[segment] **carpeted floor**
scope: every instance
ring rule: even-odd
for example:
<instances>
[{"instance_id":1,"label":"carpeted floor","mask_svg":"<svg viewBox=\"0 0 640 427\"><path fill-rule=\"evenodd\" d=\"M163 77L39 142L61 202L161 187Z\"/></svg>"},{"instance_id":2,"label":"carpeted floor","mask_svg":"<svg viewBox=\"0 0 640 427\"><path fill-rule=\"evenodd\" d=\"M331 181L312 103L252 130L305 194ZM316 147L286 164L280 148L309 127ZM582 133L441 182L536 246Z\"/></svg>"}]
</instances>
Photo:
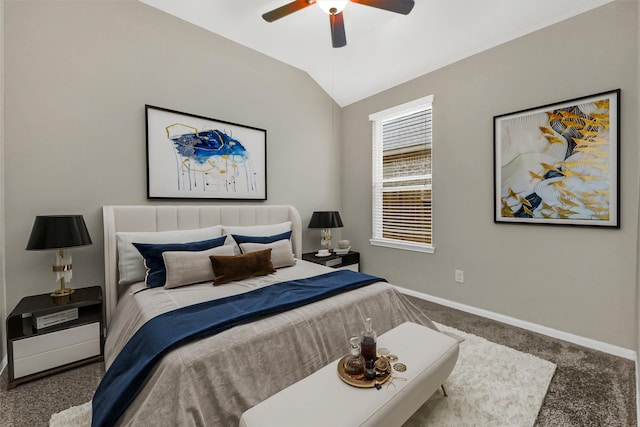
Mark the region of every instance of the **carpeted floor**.
<instances>
[{"instance_id":1,"label":"carpeted floor","mask_svg":"<svg viewBox=\"0 0 640 427\"><path fill-rule=\"evenodd\" d=\"M635 367L633 361L590 349L477 316L429 302L411 298L418 305L424 307L432 320L542 358L556 364L557 368L537 420L536 426L589 427L630 427L637 426L635 383Z\"/></svg>"},{"instance_id":2,"label":"carpeted floor","mask_svg":"<svg viewBox=\"0 0 640 427\"><path fill-rule=\"evenodd\" d=\"M585 348L429 302L409 297L415 304L424 307L434 321L534 355L557 364L557 368L535 426L586 426L629 427L636 426L635 368L632 361ZM0 427L31 427L46 426L52 414L90 400L103 372L103 364L95 363L90 365L23 384L7 392L6 369L0 380Z\"/></svg>"}]
</instances>

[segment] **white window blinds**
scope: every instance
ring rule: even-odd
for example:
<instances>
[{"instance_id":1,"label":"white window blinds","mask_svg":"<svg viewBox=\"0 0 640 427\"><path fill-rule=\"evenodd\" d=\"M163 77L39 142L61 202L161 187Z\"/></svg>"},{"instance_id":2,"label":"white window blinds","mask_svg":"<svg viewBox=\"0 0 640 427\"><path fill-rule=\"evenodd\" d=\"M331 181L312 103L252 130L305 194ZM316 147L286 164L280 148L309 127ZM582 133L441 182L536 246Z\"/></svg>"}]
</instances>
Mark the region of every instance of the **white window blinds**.
<instances>
[{"instance_id":1,"label":"white window blinds","mask_svg":"<svg viewBox=\"0 0 640 427\"><path fill-rule=\"evenodd\" d=\"M431 197L432 185L432 107L433 97L429 96L418 100L371 115L373 130L373 202L372 211L373 217L372 244L399 248L432 252L432 201Z\"/></svg>"}]
</instances>

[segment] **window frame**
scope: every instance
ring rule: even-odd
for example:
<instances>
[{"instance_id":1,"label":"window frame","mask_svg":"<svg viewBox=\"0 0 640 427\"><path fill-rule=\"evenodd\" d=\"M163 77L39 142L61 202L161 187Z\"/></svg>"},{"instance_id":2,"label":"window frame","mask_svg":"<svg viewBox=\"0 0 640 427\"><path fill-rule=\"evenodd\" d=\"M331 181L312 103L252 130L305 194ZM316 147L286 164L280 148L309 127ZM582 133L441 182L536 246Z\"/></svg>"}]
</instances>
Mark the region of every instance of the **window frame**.
<instances>
[{"instance_id":1,"label":"window frame","mask_svg":"<svg viewBox=\"0 0 640 427\"><path fill-rule=\"evenodd\" d=\"M381 165L383 158L383 149L382 132L383 122L412 114L427 109L431 109L431 123L433 123L433 107L434 95L429 95L418 99L374 113L370 114L369 119L373 124L372 127L372 201L371 205L372 211L372 236L369 240L371 245L425 253L435 253L435 246L433 236L433 167L430 174L431 182L431 244L414 242L397 239L385 238L381 236L376 236L378 229L379 221L377 217L382 210L382 206L377 206L377 199L376 195L377 189L382 184L382 178L377 175L382 171ZM433 144L431 140L431 154L433 154ZM382 230L381 225L379 230Z\"/></svg>"}]
</instances>

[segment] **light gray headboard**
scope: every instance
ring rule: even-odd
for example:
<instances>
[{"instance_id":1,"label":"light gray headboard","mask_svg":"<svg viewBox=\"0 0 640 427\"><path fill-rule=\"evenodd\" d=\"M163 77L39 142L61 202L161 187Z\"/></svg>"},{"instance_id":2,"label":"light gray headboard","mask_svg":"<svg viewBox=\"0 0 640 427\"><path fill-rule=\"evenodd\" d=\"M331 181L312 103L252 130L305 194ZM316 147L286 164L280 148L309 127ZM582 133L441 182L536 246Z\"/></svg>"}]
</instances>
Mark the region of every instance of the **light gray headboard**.
<instances>
[{"instance_id":1,"label":"light gray headboard","mask_svg":"<svg viewBox=\"0 0 640 427\"><path fill-rule=\"evenodd\" d=\"M288 221L292 221L292 234L291 238L294 254L297 258L301 258L302 250L302 236L301 219L299 213L295 207L287 205L251 205L213 206L175 205L159 206L144 205L144 206L103 206L105 269L105 296L107 324L109 324L119 296L117 246L116 233L123 231L127 232L136 231L163 231L202 228L216 225L241 226L276 224Z\"/></svg>"}]
</instances>

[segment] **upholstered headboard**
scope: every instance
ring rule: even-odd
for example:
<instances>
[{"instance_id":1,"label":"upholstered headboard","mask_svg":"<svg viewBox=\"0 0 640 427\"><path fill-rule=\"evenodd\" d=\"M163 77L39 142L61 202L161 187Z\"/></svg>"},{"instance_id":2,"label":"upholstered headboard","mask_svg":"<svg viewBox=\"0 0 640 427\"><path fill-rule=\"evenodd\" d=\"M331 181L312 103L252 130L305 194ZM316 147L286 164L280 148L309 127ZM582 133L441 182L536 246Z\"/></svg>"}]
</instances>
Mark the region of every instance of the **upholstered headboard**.
<instances>
[{"instance_id":1,"label":"upholstered headboard","mask_svg":"<svg viewBox=\"0 0 640 427\"><path fill-rule=\"evenodd\" d=\"M300 215L295 207L286 205L259 205L205 206L182 205L146 206L103 206L105 265L105 296L107 324L109 324L119 296L117 246L116 232L123 232L142 231L146 232L195 229L217 225L242 226L276 224L288 221L292 222L292 234L291 238L294 254L297 258L301 258L302 250L302 232Z\"/></svg>"}]
</instances>

